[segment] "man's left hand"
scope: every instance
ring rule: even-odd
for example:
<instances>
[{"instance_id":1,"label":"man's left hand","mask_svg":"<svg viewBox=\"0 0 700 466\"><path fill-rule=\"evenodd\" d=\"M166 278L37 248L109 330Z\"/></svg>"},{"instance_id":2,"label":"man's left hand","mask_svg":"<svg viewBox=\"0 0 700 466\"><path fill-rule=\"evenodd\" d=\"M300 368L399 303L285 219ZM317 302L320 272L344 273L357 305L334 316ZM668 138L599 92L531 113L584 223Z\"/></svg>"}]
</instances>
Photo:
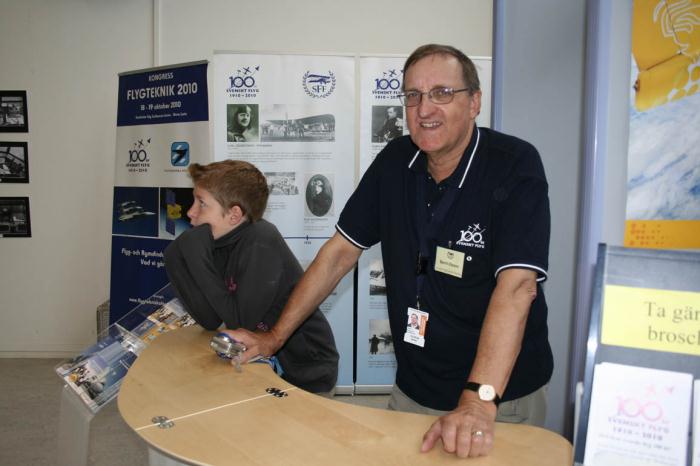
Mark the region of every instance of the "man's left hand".
<instances>
[{"instance_id":1,"label":"man's left hand","mask_svg":"<svg viewBox=\"0 0 700 466\"><path fill-rule=\"evenodd\" d=\"M459 406L453 411L439 418L424 435L420 452L426 452L432 449L438 439L442 440L444 450L449 453L453 453L462 458L471 457L486 456L492 449L494 438L494 431L497 408L493 402L485 402L475 398L463 396Z\"/></svg>"}]
</instances>

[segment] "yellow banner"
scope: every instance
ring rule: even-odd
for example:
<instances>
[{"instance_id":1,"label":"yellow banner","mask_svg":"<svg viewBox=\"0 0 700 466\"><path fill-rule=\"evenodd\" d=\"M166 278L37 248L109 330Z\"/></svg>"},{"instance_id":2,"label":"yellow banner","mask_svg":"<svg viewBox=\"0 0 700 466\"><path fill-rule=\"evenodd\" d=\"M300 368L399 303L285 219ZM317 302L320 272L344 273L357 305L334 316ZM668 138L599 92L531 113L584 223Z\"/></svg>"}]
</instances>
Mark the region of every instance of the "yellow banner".
<instances>
[{"instance_id":1,"label":"yellow banner","mask_svg":"<svg viewBox=\"0 0 700 466\"><path fill-rule=\"evenodd\" d=\"M626 220L625 225L624 247L662 249L700 249L700 220Z\"/></svg>"},{"instance_id":2,"label":"yellow banner","mask_svg":"<svg viewBox=\"0 0 700 466\"><path fill-rule=\"evenodd\" d=\"M678 353L700 356L700 292L675 291L646 288L637 288L613 285L607 285L604 290L603 315L601 333L601 343L608 345Z\"/></svg>"}]
</instances>

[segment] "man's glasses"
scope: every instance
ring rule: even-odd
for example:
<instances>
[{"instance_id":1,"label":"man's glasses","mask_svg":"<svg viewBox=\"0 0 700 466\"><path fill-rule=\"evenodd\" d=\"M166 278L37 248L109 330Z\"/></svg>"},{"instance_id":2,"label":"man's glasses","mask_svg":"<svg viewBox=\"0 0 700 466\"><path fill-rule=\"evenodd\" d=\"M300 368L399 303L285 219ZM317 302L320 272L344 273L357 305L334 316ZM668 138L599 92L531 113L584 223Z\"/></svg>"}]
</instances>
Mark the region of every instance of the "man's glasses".
<instances>
[{"instance_id":1,"label":"man's glasses","mask_svg":"<svg viewBox=\"0 0 700 466\"><path fill-rule=\"evenodd\" d=\"M403 105L407 107L411 107L418 106L421 102L423 95L427 95L430 101L436 104L449 104L454 98L455 93L471 90L468 88L459 89L445 88L434 88L427 92L413 91L408 91L398 96Z\"/></svg>"}]
</instances>

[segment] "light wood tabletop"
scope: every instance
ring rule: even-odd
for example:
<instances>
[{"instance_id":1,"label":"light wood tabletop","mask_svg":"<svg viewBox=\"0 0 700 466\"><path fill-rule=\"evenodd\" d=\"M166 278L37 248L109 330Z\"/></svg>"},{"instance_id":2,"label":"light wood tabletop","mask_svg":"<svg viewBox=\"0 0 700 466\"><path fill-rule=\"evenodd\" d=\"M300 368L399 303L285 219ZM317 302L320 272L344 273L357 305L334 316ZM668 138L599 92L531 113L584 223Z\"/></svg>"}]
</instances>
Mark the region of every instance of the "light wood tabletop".
<instances>
[{"instance_id":1,"label":"light wood tabletop","mask_svg":"<svg viewBox=\"0 0 700 466\"><path fill-rule=\"evenodd\" d=\"M431 416L397 412L348 404L308 393L291 385L280 378L265 364L245 364L241 373L236 372L231 364L219 358L208 346L213 333L194 326L161 335L144 350L129 371L120 389L117 405L123 418L149 445L185 463L218 465L234 464L249 465L367 465L446 464L542 466L568 466L572 464L572 448L569 442L555 433L536 427L498 423L493 451L487 458L461 459L443 451L440 442L429 453L419 453L422 436L436 418ZM172 422L172 427L164 428L152 420L160 415ZM279 397L265 391L271 387L283 391L287 396Z\"/></svg>"}]
</instances>

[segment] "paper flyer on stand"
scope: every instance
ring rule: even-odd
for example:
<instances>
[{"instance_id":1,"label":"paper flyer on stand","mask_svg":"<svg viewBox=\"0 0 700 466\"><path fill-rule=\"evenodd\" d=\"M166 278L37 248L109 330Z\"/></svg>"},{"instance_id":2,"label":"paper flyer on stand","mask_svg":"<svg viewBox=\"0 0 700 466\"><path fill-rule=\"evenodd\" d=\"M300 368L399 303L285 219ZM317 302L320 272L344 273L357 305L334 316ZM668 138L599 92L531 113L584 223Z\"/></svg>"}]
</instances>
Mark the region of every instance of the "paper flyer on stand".
<instances>
[{"instance_id":1,"label":"paper flyer on stand","mask_svg":"<svg viewBox=\"0 0 700 466\"><path fill-rule=\"evenodd\" d=\"M610 363L602 363L595 366L585 450L584 464L588 466L650 465L681 466L686 465L692 382L691 374Z\"/></svg>"},{"instance_id":2,"label":"paper flyer on stand","mask_svg":"<svg viewBox=\"0 0 700 466\"><path fill-rule=\"evenodd\" d=\"M80 398L91 411L95 412L117 396L120 385L128 370L141 352L153 339L166 332L195 324L191 316L187 313L179 300L173 296L172 286L168 284L145 302L133 309L116 323L108 327L98 338L98 342L82 351L79 355L58 365L55 370L58 375ZM162 305L151 304L162 300L168 301Z\"/></svg>"},{"instance_id":3,"label":"paper flyer on stand","mask_svg":"<svg viewBox=\"0 0 700 466\"><path fill-rule=\"evenodd\" d=\"M109 327L106 335L102 337L98 343L88 348L78 356L58 366L56 372L64 381L81 399L92 412L96 412L101 407L116 396L122 380L142 349L146 346L142 341L120 326L115 324Z\"/></svg>"}]
</instances>

